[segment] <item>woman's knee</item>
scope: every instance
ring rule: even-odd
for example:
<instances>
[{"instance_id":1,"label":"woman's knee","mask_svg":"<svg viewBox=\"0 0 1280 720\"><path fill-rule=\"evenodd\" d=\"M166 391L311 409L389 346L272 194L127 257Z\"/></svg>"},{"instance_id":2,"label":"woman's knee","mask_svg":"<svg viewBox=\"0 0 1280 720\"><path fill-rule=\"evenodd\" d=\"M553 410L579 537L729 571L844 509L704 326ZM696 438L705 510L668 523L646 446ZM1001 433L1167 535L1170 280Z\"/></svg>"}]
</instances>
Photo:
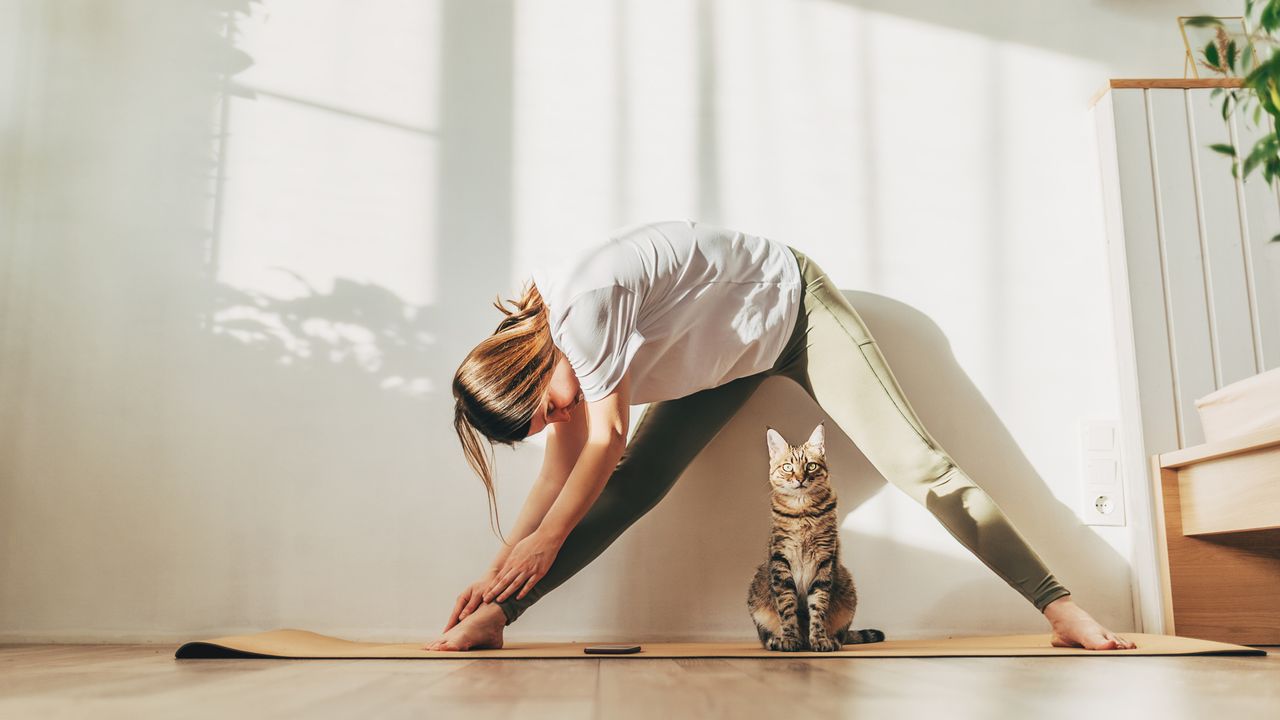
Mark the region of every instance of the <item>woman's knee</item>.
<instances>
[{"instance_id":1,"label":"woman's knee","mask_svg":"<svg viewBox=\"0 0 1280 720\"><path fill-rule=\"evenodd\" d=\"M938 453L928 453L921 456L889 462L882 460L878 463L872 462L886 479L921 504L927 504L930 496L945 491L948 486L960 473L959 469L947 455Z\"/></svg>"}]
</instances>

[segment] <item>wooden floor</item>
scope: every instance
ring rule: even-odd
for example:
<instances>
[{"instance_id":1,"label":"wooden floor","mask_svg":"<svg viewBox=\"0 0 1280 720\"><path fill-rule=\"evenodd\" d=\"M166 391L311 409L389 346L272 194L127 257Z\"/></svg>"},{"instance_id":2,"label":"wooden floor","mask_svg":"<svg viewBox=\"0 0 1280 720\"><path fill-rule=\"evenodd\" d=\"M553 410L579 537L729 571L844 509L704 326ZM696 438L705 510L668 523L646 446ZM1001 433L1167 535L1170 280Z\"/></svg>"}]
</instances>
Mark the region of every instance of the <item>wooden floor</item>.
<instances>
[{"instance_id":1,"label":"wooden floor","mask_svg":"<svg viewBox=\"0 0 1280 720\"><path fill-rule=\"evenodd\" d=\"M524 718L745 718L838 717L1053 718L1280 718L1280 648L1265 657L890 658L793 660L654 659L650 660L173 660L174 646L100 645L0 645L0 718L292 717L376 719L406 717Z\"/></svg>"}]
</instances>

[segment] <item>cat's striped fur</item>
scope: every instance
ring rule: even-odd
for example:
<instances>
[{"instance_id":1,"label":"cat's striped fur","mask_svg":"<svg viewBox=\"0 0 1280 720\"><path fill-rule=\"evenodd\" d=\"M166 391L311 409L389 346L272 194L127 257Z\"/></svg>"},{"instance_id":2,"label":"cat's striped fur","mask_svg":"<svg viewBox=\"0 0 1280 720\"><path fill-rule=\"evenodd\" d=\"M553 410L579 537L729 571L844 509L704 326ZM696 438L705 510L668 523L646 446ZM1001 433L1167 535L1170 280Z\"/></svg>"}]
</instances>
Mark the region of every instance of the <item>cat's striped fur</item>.
<instances>
[{"instance_id":1,"label":"cat's striped fur","mask_svg":"<svg viewBox=\"0 0 1280 720\"><path fill-rule=\"evenodd\" d=\"M851 573L840 563L836 496L828 481L823 424L819 424L807 442L799 446L791 446L771 427L766 432L770 458L771 508L773 524L768 546L768 560L758 568L748 593L748 607L763 646L770 650L793 651L810 650L823 652L837 650L844 644L882 641L885 635L878 630L850 630L857 600Z\"/></svg>"}]
</instances>

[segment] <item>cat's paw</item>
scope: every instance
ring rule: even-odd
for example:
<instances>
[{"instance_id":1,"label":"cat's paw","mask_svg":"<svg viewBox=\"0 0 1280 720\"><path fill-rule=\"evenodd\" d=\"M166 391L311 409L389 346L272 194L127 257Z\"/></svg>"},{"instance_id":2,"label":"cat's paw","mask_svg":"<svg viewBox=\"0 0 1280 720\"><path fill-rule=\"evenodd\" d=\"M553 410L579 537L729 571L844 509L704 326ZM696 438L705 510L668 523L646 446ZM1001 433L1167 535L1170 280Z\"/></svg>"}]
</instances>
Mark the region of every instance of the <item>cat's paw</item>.
<instances>
[{"instance_id":1,"label":"cat's paw","mask_svg":"<svg viewBox=\"0 0 1280 720\"><path fill-rule=\"evenodd\" d=\"M834 639L826 637L820 638L810 638L810 644L811 650L817 652L831 652L840 650L842 646L840 642Z\"/></svg>"},{"instance_id":2,"label":"cat's paw","mask_svg":"<svg viewBox=\"0 0 1280 720\"><path fill-rule=\"evenodd\" d=\"M772 651L793 652L801 651L805 649L803 641L797 637L783 637L775 636L770 638L767 644L768 649Z\"/></svg>"}]
</instances>

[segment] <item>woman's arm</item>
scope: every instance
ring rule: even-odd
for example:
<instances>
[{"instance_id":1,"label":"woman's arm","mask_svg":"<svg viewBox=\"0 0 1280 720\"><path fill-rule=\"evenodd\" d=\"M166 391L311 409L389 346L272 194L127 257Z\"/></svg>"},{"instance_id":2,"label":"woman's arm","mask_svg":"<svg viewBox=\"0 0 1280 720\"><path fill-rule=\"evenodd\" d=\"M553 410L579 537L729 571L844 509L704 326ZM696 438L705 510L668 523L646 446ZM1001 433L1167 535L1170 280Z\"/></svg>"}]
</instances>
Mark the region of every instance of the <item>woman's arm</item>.
<instances>
[{"instance_id":1,"label":"woman's arm","mask_svg":"<svg viewBox=\"0 0 1280 720\"><path fill-rule=\"evenodd\" d=\"M504 600L516 592L522 598L546 573L567 536L598 497L625 450L629 422L630 378L627 372L611 394L597 401L586 404L587 429L585 443L564 485L537 527L511 550L484 597L485 602Z\"/></svg>"},{"instance_id":2,"label":"woman's arm","mask_svg":"<svg viewBox=\"0 0 1280 720\"><path fill-rule=\"evenodd\" d=\"M503 568L510 553L517 544L536 530L564 486L587 440L587 423L585 403L572 411L567 421L550 425L547 429L548 436L542 467L519 513L506 542L502 544L494 559L480 580L472 584L459 595L444 630L448 630L477 609L483 600L485 590L491 586L499 571Z\"/></svg>"},{"instance_id":3,"label":"woman's arm","mask_svg":"<svg viewBox=\"0 0 1280 720\"><path fill-rule=\"evenodd\" d=\"M572 473L535 531L545 533L558 540L560 545L598 497L609 477L619 461L625 448L625 434L588 441Z\"/></svg>"},{"instance_id":4,"label":"woman's arm","mask_svg":"<svg viewBox=\"0 0 1280 720\"><path fill-rule=\"evenodd\" d=\"M558 538L561 542L577 524L599 495L625 450L629 421L629 387L628 378L626 374L611 394L594 403L589 403L587 408L588 422L586 443L564 486L537 529Z\"/></svg>"},{"instance_id":5,"label":"woman's arm","mask_svg":"<svg viewBox=\"0 0 1280 720\"><path fill-rule=\"evenodd\" d=\"M490 567L490 572L495 572L501 568L514 545L537 529L563 488L587 441L587 407L584 403L572 412L568 421L552 424L547 429L548 436L541 469L526 499L509 535L509 541L502 546Z\"/></svg>"}]
</instances>

